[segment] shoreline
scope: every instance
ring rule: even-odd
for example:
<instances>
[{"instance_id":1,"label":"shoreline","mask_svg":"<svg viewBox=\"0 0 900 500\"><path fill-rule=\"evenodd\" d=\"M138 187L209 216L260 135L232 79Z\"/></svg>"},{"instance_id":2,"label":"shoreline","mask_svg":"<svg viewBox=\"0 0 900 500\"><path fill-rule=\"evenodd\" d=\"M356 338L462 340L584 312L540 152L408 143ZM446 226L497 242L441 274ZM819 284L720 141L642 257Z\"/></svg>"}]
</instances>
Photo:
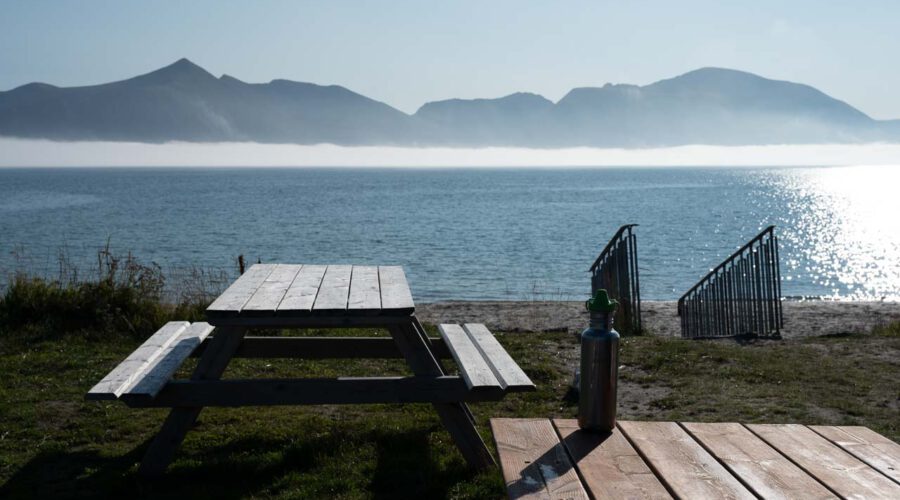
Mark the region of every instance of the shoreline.
<instances>
[{"instance_id":1,"label":"shoreline","mask_svg":"<svg viewBox=\"0 0 900 500\"><path fill-rule=\"evenodd\" d=\"M563 331L571 333L578 333L587 326L589 318L582 301L448 301L417 304L417 316L425 322L434 324L445 323L484 323L490 330L504 332L544 332ZM808 300L796 301L786 299L783 303L784 317L784 328L781 336L786 339L871 332L872 328L900 320L900 302ZM677 301L641 301L642 323L649 334L663 336L680 336L680 323L677 317Z\"/></svg>"}]
</instances>

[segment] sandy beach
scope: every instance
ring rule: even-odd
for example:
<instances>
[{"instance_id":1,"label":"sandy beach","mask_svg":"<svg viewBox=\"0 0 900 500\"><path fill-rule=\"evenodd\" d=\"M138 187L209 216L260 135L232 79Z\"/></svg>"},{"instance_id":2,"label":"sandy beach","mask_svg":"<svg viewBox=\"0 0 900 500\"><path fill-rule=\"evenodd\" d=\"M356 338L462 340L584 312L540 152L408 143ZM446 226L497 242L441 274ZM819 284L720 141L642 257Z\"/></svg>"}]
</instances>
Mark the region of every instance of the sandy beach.
<instances>
[{"instance_id":1,"label":"sandy beach","mask_svg":"<svg viewBox=\"0 0 900 500\"><path fill-rule=\"evenodd\" d=\"M453 301L417 305L417 315L425 322L434 324L449 322L480 322L497 331L514 332L541 332L558 331L579 332L588 324L588 317L582 302L544 302L510 301L457 302ZM876 326L900 320L900 302L788 301L784 301L784 338L795 338L852 333L866 333ZM646 330L651 334L667 336L680 336L680 323L676 311L676 301L643 301L642 306L642 319Z\"/></svg>"}]
</instances>

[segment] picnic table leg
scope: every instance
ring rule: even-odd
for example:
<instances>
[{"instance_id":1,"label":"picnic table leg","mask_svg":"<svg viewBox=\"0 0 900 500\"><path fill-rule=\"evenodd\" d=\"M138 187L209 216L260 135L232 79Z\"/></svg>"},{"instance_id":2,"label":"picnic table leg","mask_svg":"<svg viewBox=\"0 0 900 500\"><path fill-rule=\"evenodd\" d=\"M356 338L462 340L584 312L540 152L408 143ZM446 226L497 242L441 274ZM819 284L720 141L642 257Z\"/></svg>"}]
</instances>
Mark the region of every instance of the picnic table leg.
<instances>
[{"instance_id":1,"label":"picnic table leg","mask_svg":"<svg viewBox=\"0 0 900 500\"><path fill-rule=\"evenodd\" d=\"M466 403L432 403L435 409L467 463L474 468L482 469L497 465L476 428L474 418ZM389 330L397 345L415 375L443 375L444 371L437 359L428 348L428 341L424 338L425 330L414 316L409 323L389 327Z\"/></svg>"},{"instance_id":2,"label":"picnic table leg","mask_svg":"<svg viewBox=\"0 0 900 500\"><path fill-rule=\"evenodd\" d=\"M163 473L171 462L178 447L200 414L202 407L175 407L169 414L161 429L152 442L141 463L138 473L143 476L155 476ZM201 356L191 378L193 380L215 380L220 378L244 337L246 328L217 328L207 348Z\"/></svg>"}]
</instances>

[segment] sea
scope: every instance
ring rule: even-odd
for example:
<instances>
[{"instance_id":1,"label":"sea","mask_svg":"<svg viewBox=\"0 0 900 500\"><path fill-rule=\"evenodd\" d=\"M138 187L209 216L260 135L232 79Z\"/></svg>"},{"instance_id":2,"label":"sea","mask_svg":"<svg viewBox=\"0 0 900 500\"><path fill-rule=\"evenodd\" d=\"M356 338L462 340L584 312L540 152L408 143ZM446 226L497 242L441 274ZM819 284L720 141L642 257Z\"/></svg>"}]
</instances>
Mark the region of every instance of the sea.
<instances>
[{"instance_id":1,"label":"sea","mask_svg":"<svg viewBox=\"0 0 900 500\"><path fill-rule=\"evenodd\" d=\"M15 271L55 279L60 272L60 259L85 271L96 268L98 251L109 246L112 252L156 264L175 275L187 269L217 270L234 278L239 254L249 262L404 265L416 301L425 302L456 300L583 300L590 292L589 266L621 224L636 224L641 295L644 300L675 300L711 269L767 226L774 225L779 241L783 296L801 299L900 300L900 166L849 166L845 167L760 168L739 167L588 168L0 168L0 278L5 284Z\"/></svg>"}]
</instances>

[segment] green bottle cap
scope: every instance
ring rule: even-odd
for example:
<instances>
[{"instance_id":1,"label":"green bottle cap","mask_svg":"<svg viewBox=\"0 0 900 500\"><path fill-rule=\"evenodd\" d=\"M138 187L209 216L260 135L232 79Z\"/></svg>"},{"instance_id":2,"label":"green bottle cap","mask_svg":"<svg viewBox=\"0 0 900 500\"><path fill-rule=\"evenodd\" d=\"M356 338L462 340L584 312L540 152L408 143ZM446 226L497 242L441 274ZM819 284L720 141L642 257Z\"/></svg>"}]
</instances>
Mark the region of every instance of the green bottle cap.
<instances>
[{"instance_id":1,"label":"green bottle cap","mask_svg":"<svg viewBox=\"0 0 900 500\"><path fill-rule=\"evenodd\" d=\"M610 300L606 289L598 289L594 294L594 296L585 303L586 309L592 312L599 312L610 313L614 312L618 304L617 300Z\"/></svg>"}]
</instances>

